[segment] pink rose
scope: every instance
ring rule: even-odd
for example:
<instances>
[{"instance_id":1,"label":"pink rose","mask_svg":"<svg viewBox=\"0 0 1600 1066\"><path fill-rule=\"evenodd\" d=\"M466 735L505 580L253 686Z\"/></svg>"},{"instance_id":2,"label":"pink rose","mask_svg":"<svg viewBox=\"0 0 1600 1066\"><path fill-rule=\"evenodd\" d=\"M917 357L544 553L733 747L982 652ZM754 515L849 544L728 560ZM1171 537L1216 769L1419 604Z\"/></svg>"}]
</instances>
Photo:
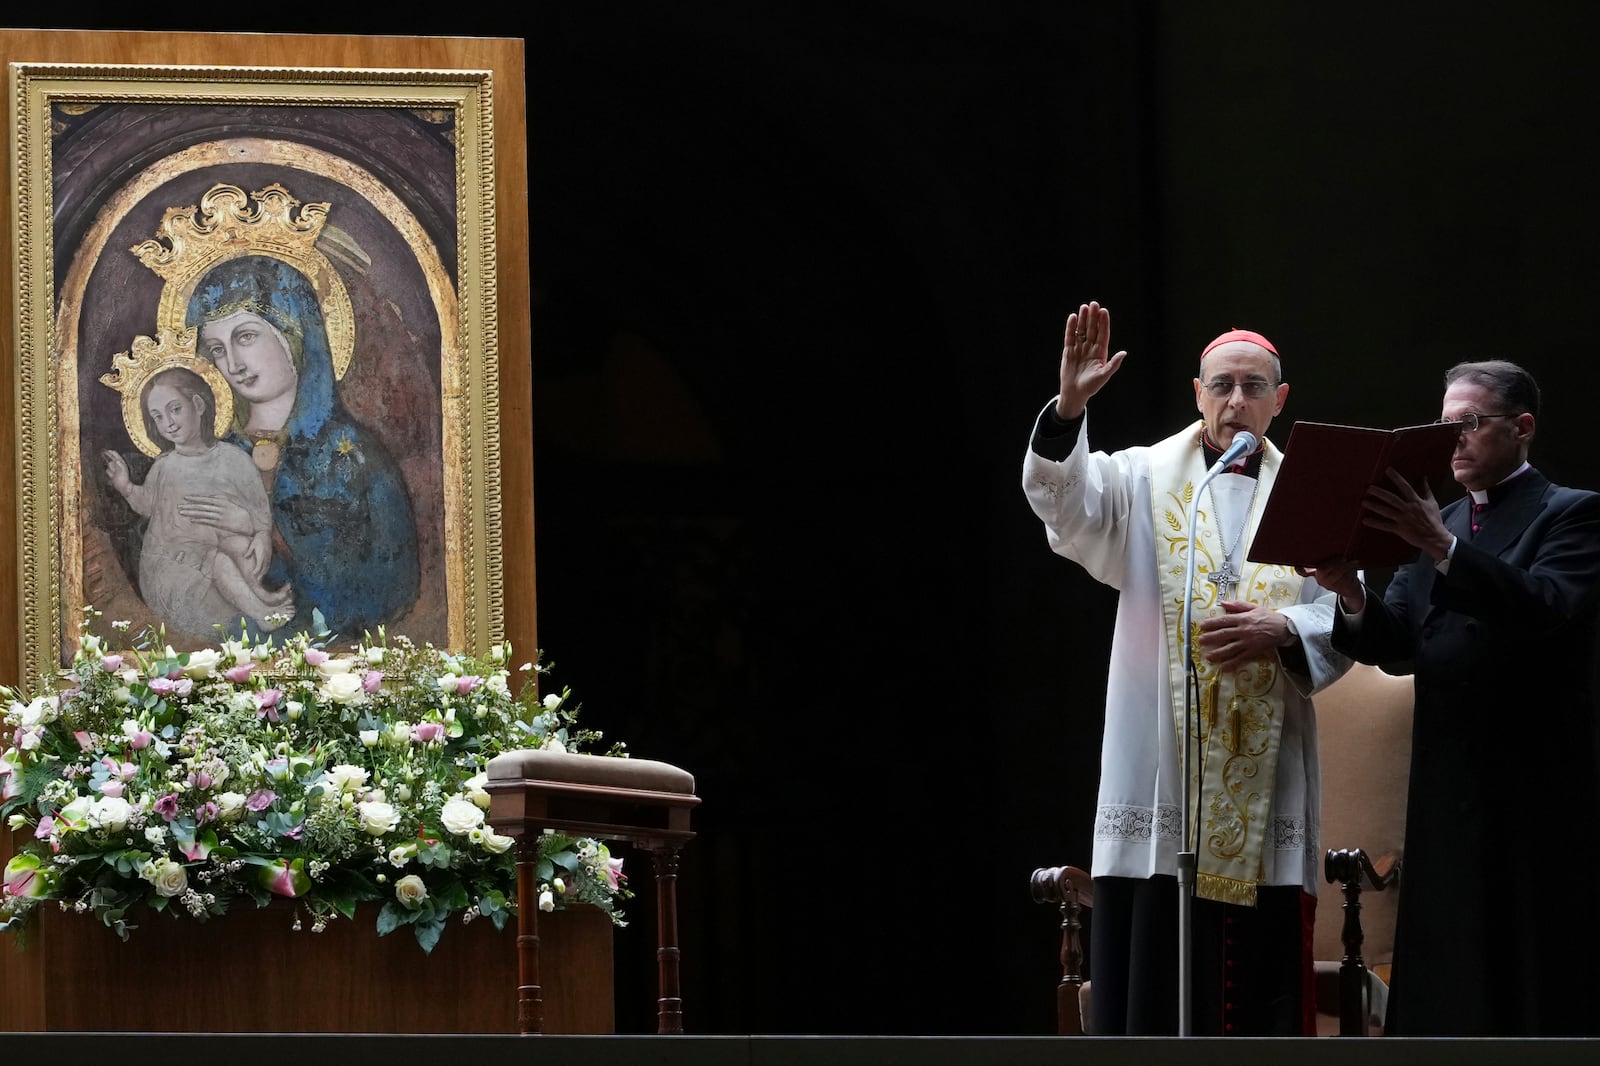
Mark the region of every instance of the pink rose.
<instances>
[{"instance_id":1,"label":"pink rose","mask_svg":"<svg viewBox=\"0 0 1600 1066\"><path fill-rule=\"evenodd\" d=\"M150 689L158 695L164 696L172 694L175 689L175 683L172 679L165 677L152 678L149 683Z\"/></svg>"},{"instance_id":2,"label":"pink rose","mask_svg":"<svg viewBox=\"0 0 1600 1066\"><path fill-rule=\"evenodd\" d=\"M103 782L99 787L99 791L104 795L110 797L119 798L123 795L125 788L125 783L118 779L110 778Z\"/></svg>"},{"instance_id":3,"label":"pink rose","mask_svg":"<svg viewBox=\"0 0 1600 1066\"><path fill-rule=\"evenodd\" d=\"M308 648L304 654L305 662L309 665L314 667L319 666L326 662L330 657L328 653L322 650L314 648Z\"/></svg>"}]
</instances>

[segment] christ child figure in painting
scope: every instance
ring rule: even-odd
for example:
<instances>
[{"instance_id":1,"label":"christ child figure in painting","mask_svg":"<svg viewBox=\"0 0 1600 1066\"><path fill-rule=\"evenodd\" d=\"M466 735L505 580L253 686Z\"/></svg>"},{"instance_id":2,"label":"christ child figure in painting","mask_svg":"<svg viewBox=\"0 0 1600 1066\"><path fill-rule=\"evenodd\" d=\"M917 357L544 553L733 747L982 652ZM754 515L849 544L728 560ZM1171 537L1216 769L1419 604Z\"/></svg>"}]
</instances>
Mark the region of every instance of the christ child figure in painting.
<instances>
[{"instance_id":1,"label":"christ child figure in painting","mask_svg":"<svg viewBox=\"0 0 1600 1066\"><path fill-rule=\"evenodd\" d=\"M142 598L168 626L193 635L208 635L213 626L233 624L246 617L264 632L279 628L292 612L292 591L288 585L270 590L260 582L271 556L272 517L266 493L254 464L237 448L219 443L212 429L216 400L206 382L193 371L175 367L155 374L145 388L141 405L150 440L162 442L162 452L154 461L142 485L133 482L122 454L108 450L102 454L109 482L148 523L140 553L139 586ZM188 520L179 513L182 500L198 492L231 500L250 520L249 531L228 531Z\"/></svg>"}]
</instances>

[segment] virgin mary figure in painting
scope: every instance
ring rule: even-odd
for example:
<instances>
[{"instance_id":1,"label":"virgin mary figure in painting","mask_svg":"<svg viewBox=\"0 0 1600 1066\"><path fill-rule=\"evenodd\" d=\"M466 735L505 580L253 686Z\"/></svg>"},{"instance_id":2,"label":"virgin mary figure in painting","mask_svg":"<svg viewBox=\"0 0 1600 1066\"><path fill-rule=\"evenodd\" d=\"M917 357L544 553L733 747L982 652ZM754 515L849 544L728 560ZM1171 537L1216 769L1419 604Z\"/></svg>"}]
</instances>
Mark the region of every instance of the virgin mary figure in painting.
<instances>
[{"instance_id":1,"label":"virgin mary figure in painting","mask_svg":"<svg viewBox=\"0 0 1600 1066\"><path fill-rule=\"evenodd\" d=\"M225 439L251 456L266 485L275 527L274 551L263 582L269 588L292 588L293 613L289 630L309 628L317 610L330 630L350 638L402 617L417 600L420 579L416 524L402 477L381 441L347 413L337 394L331 348L318 295L309 279L290 263L268 255L249 255L217 264L200 279L188 303L187 323L199 330L198 355L213 362L234 392L234 426ZM185 518L227 532L246 533L248 518L236 504L217 494L194 494L178 508Z\"/></svg>"}]
</instances>

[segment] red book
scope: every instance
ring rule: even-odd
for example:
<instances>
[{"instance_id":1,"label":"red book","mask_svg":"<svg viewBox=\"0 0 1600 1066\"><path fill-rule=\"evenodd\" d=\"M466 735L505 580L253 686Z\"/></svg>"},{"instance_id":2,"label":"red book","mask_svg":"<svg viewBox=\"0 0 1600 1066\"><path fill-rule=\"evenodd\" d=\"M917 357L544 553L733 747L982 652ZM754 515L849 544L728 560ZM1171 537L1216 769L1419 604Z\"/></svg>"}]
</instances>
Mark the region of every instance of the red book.
<instances>
[{"instance_id":1,"label":"red book","mask_svg":"<svg viewBox=\"0 0 1600 1066\"><path fill-rule=\"evenodd\" d=\"M1247 556L1250 561L1308 567L1339 558L1353 559L1365 568L1393 567L1415 561L1420 550L1392 534L1363 524L1363 502L1369 486L1393 486L1386 472L1393 467L1419 492L1426 481L1436 498L1448 497L1454 483L1451 460L1462 426L1452 423L1419 425L1389 430L1309 422L1295 422L1284 450L1284 458Z\"/></svg>"}]
</instances>

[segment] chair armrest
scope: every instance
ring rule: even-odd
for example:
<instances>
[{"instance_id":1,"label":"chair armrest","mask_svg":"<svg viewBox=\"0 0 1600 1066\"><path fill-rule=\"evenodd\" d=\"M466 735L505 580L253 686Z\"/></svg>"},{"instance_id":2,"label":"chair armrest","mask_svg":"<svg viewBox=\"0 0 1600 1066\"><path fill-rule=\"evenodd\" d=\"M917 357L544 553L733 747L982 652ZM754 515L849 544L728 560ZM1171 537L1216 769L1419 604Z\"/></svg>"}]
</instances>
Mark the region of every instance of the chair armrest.
<instances>
[{"instance_id":1,"label":"chair armrest","mask_svg":"<svg viewBox=\"0 0 1600 1066\"><path fill-rule=\"evenodd\" d=\"M1084 954L1081 935L1081 913L1093 905L1093 881L1086 871L1071 865L1036 869L1031 876L1031 892L1035 903L1054 903L1060 908L1062 936L1061 952L1062 976L1057 988L1058 1034L1063 1035L1083 1035L1086 1030L1082 997Z\"/></svg>"},{"instance_id":2,"label":"chair armrest","mask_svg":"<svg viewBox=\"0 0 1600 1066\"><path fill-rule=\"evenodd\" d=\"M1394 853L1386 854L1375 860L1371 859L1364 850L1358 848L1342 850L1330 849L1325 854L1325 876L1329 882L1343 884L1347 889L1354 883L1358 893L1363 873L1374 890L1381 891L1398 882L1403 864L1401 855Z\"/></svg>"},{"instance_id":3,"label":"chair armrest","mask_svg":"<svg viewBox=\"0 0 1600 1066\"><path fill-rule=\"evenodd\" d=\"M1093 880L1087 872L1075 866L1059 866L1037 869L1032 873L1031 884L1032 897L1036 903L1064 903L1070 900L1085 908L1093 908Z\"/></svg>"}]
</instances>

